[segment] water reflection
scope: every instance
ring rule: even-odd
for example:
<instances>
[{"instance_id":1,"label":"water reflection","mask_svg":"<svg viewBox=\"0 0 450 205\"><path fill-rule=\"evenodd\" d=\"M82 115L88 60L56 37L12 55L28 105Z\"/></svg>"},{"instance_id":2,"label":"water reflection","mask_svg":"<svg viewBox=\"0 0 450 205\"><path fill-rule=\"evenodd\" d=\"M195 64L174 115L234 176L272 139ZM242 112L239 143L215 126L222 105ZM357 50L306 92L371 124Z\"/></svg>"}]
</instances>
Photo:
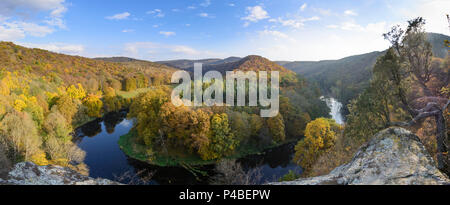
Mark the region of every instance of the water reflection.
<instances>
[{"instance_id":1,"label":"water reflection","mask_svg":"<svg viewBox=\"0 0 450 205\"><path fill-rule=\"evenodd\" d=\"M133 125L133 120L126 119L126 111L109 113L102 118L97 119L84 125L76 130L76 136L74 140L86 153L85 163L87 164L90 170L90 176L95 178L99 177L114 180L119 180L123 183L148 184L208 184L209 178L208 176L195 175L189 171L181 167L163 167L153 166L143 162L130 158L124 154L117 143L120 137L128 133ZM275 180L287 173L288 171L297 169L292 160L295 142L280 147L268 150L260 155L252 155L238 160L244 169L248 170L253 169L260 169L262 177L260 183ZM200 167L200 170L207 172L209 176L213 175L214 165ZM151 181L140 180L146 178L151 175Z\"/></svg>"},{"instance_id":2,"label":"water reflection","mask_svg":"<svg viewBox=\"0 0 450 205\"><path fill-rule=\"evenodd\" d=\"M262 177L259 183L264 183L273 181L277 181L279 178L288 173L289 169L293 171L300 174L302 172L301 168L294 164L292 160L294 153L294 149L296 142L292 142L272 149L266 150L263 154L259 155L251 155L238 160L238 162L242 164L243 168L247 170L254 169L259 169L262 175Z\"/></svg>"}]
</instances>

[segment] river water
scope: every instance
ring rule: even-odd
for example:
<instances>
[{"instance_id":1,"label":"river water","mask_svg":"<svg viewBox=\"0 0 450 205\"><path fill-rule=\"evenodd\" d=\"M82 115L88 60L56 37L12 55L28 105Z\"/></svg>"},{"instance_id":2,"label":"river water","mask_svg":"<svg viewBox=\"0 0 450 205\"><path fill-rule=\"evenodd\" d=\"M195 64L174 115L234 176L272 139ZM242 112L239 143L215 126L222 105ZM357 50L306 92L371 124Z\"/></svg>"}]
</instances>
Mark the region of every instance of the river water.
<instances>
[{"instance_id":1,"label":"river water","mask_svg":"<svg viewBox=\"0 0 450 205\"><path fill-rule=\"evenodd\" d=\"M151 175L151 180L146 180L144 184L208 184L213 173L214 165L204 166L199 168L210 175L203 177L197 177L192 173L185 169L180 167L163 167L153 166L143 162L129 158L122 151L117 143L120 137L129 132L133 125L134 121L126 118L126 112L110 113L103 118L95 120L84 125L76 130L76 135L75 140L79 147L86 152L86 157L84 162L88 165L90 172L90 176L95 178L99 177L119 181L123 183L129 183L140 184ZM290 143L279 147L267 150L259 155L253 155L237 160L245 170L257 170L261 177L258 183L262 183L270 181L276 181L280 177L293 170L301 174L301 168L292 163L292 159L295 143Z\"/></svg>"},{"instance_id":2,"label":"river water","mask_svg":"<svg viewBox=\"0 0 450 205\"><path fill-rule=\"evenodd\" d=\"M342 103L331 97L325 97L323 96L319 98L327 103L327 105L330 109L330 114L335 121L339 124L344 124L344 119L341 113Z\"/></svg>"}]
</instances>

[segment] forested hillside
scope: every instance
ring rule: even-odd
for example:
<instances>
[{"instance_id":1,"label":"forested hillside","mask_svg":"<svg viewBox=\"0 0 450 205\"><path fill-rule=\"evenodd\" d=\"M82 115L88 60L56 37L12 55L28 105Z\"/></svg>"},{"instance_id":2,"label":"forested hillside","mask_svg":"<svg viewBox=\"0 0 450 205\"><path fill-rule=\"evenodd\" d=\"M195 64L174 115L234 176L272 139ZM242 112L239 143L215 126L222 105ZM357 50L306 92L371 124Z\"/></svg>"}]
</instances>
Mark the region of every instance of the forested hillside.
<instances>
[{"instance_id":1,"label":"forested hillside","mask_svg":"<svg viewBox=\"0 0 450 205\"><path fill-rule=\"evenodd\" d=\"M195 165L209 163L228 158L238 158L250 154L259 152L267 148L276 146L302 138L307 123L319 117L328 117L329 109L324 102L319 99L321 94L319 88L315 86L299 75L260 56L248 56L236 62L214 65L207 65L204 71L217 70L221 72L230 71L279 71L281 76L280 89L280 113L274 118L264 118L260 117L261 106L253 107L248 106L240 107L235 106L215 107L202 106L194 107L175 107L170 101L170 89L166 88L155 89L140 95L133 101L130 107L130 117L136 117L135 129L130 133L122 137L119 143L126 154L136 159L163 166L184 165Z\"/></svg>"},{"instance_id":2,"label":"forested hillside","mask_svg":"<svg viewBox=\"0 0 450 205\"><path fill-rule=\"evenodd\" d=\"M55 53L39 49L30 49L2 41L0 49L2 59L0 77L0 127L1 145L11 162L32 161L39 165L54 164L70 167L84 173L89 169L83 164L84 152L73 143L72 132L77 127L108 112L118 111L123 108L130 108L129 118L136 118L136 123L131 133L121 138L120 143L124 152L134 158L160 165L198 164L215 161L227 157L237 157L295 140L303 136L306 124L313 119L328 116L329 110L325 103L319 99L320 89L299 75L260 56L249 56L238 61L213 65L209 68L219 68L222 72L235 70L250 71L279 71L281 75L280 113L277 117L266 119L259 117L259 107L175 107L169 100L172 87L167 85L172 73L178 69L151 62L122 57L92 59Z\"/></svg>"},{"instance_id":3,"label":"forested hillside","mask_svg":"<svg viewBox=\"0 0 450 205\"><path fill-rule=\"evenodd\" d=\"M175 69L154 63L144 62L115 63L74 56L60 54L38 49L30 49L7 42L0 42L0 145L12 163L23 161L32 161L39 165L54 164L71 167L86 174L87 168L83 165L84 153L72 141L72 133L74 128L106 113L128 107L131 102L130 98L117 94L134 91L139 88L145 89L151 85L158 85L166 83Z\"/></svg>"},{"instance_id":4,"label":"forested hillside","mask_svg":"<svg viewBox=\"0 0 450 205\"><path fill-rule=\"evenodd\" d=\"M222 59L216 58L210 59L190 60L185 59L177 60L160 61L156 62L162 64L181 69L185 69L192 68L194 65L194 63L201 63L205 65L214 65L226 63L239 61L242 58L236 57L230 57L228 58Z\"/></svg>"},{"instance_id":5,"label":"forested hillside","mask_svg":"<svg viewBox=\"0 0 450 205\"><path fill-rule=\"evenodd\" d=\"M385 51L381 52L376 51L370 53L352 56L337 60L313 61L299 61L293 62L279 61L277 63L299 74L303 75L310 80L318 83L323 92L336 98L345 105L348 105L351 99L353 99L367 87L372 74L372 68L376 62L377 58L385 54ZM450 40L450 37L442 34L431 33L427 33L426 40L430 42L432 46L432 52L435 57L444 58L446 57L448 48L446 48L443 42L446 40ZM348 114L348 110L346 106L344 106L343 111L344 115Z\"/></svg>"},{"instance_id":6,"label":"forested hillside","mask_svg":"<svg viewBox=\"0 0 450 205\"><path fill-rule=\"evenodd\" d=\"M178 69L165 65L153 62L123 57L112 57L110 58L95 58L96 60L100 60L108 62L114 62L124 66L136 72L142 73L147 77L149 77L149 79L152 83L152 85L159 85L166 84L170 83L170 79L172 74Z\"/></svg>"},{"instance_id":7,"label":"forested hillside","mask_svg":"<svg viewBox=\"0 0 450 205\"><path fill-rule=\"evenodd\" d=\"M395 26L383 36L392 44L386 52L373 54L376 59L374 66L362 70L354 66L355 72L347 78L343 78L338 81L348 81L343 85L352 86L353 75L364 72L371 75L364 76L364 87L358 87L359 91L352 94L356 97L351 99L348 105L347 121L343 132L338 131L333 132L332 126L326 125L325 121L320 122L316 120L308 124L305 131L306 137L295 146L296 154L294 160L304 168L303 176L313 176L327 174L334 168L349 161L357 148L369 141L375 133L392 126L399 126L407 128L416 133L427 150L433 157L439 170L448 175L450 171L450 159L448 153L448 128L450 124L448 107L449 103L450 58L448 54L443 58L436 57L436 51L440 51L443 46L449 52L448 46L444 41L448 36L432 34L434 40L430 41L430 34L425 33L425 22L423 18L419 17L408 22L408 27L404 28ZM323 70L335 69L336 75L341 72L338 68L345 69L341 67L328 67ZM327 76L333 73L327 73L319 76ZM345 62L347 58L336 62ZM361 55L352 58L362 58Z\"/></svg>"}]
</instances>

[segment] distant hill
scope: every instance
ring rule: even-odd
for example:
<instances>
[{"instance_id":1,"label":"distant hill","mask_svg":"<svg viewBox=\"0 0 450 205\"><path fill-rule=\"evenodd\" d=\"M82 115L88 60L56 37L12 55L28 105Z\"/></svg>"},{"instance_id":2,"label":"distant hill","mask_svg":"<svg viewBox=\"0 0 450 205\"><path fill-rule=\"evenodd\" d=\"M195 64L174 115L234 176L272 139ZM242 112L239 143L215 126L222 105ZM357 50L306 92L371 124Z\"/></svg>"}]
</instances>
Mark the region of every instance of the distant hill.
<instances>
[{"instance_id":1,"label":"distant hill","mask_svg":"<svg viewBox=\"0 0 450 205\"><path fill-rule=\"evenodd\" d=\"M326 85L335 85L339 81L347 81L351 80L351 83L360 83L366 81L371 78L371 70L376 61L376 59L385 52L374 52L352 56L337 60L311 61L296 61L292 62L286 61L275 61L280 65L297 73L304 75L305 77L328 82L322 88L332 88ZM445 58L447 54L448 48L445 47L444 40L450 40L450 37L442 34L428 33L428 41L432 44L434 57Z\"/></svg>"},{"instance_id":2,"label":"distant hill","mask_svg":"<svg viewBox=\"0 0 450 205\"><path fill-rule=\"evenodd\" d=\"M372 68L379 56L383 55L385 51L375 52L352 56L337 60L311 61L296 61L292 62L284 61L275 61L280 65L284 66L284 67L304 76L309 79L317 82L320 86L324 94L331 95L335 97L345 105L365 88L371 78L371 74ZM450 40L450 37L442 34L428 33L427 37L433 48L434 57L445 58L449 49L444 46L444 40Z\"/></svg>"},{"instance_id":3,"label":"distant hill","mask_svg":"<svg viewBox=\"0 0 450 205\"><path fill-rule=\"evenodd\" d=\"M345 105L365 88L368 84L371 74L371 70L377 59L384 52L372 52L370 53L348 57L338 60L331 60L312 62L314 61L305 61L285 63L284 66L293 71L306 77L306 78L318 83L324 95L330 95L336 98ZM347 114L347 110L344 106L344 115Z\"/></svg>"},{"instance_id":4,"label":"distant hill","mask_svg":"<svg viewBox=\"0 0 450 205\"><path fill-rule=\"evenodd\" d=\"M223 75L227 71L239 70L244 71L251 71L249 70L258 71L279 71L283 74L293 73L292 71L285 68L263 57L255 55L251 55L244 58L236 59L238 58L229 59L225 59L220 62L226 62L224 63L203 64L203 73L213 70L221 72ZM194 67L191 67L184 69L190 72L194 71Z\"/></svg>"},{"instance_id":5,"label":"distant hill","mask_svg":"<svg viewBox=\"0 0 450 205\"><path fill-rule=\"evenodd\" d=\"M348 57L338 60L311 61L280 62L279 61L275 62L282 65L286 68L303 75L309 78L314 78L323 79L327 76L331 78L338 78L344 80L347 75L351 74L355 75L354 70L361 71L355 74L362 74L357 77L365 78L374 64L376 60L383 52L372 52L370 53Z\"/></svg>"},{"instance_id":6,"label":"distant hill","mask_svg":"<svg viewBox=\"0 0 450 205\"><path fill-rule=\"evenodd\" d=\"M154 78L158 78L162 79L166 82L169 82L172 74L174 72L179 69L162 64L149 61L135 59L127 57L112 57L108 58L94 58L94 59L107 62L112 62L120 64L149 76L154 79Z\"/></svg>"},{"instance_id":7,"label":"distant hill","mask_svg":"<svg viewBox=\"0 0 450 205\"><path fill-rule=\"evenodd\" d=\"M201 63L204 65L214 65L232 62L235 62L241 60L241 58L239 57L228 57L230 58L222 59L216 58L208 59L192 60L182 59L178 60L160 61L155 62L158 63L177 68L182 69L186 69L190 68L194 66L194 63Z\"/></svg>"},{"instance_id":8,"label":"distant hill","mask_svg":"<svg viewBox=\"0 0 450 205\"><path fill-rule=\"evenodd\" d=\"M103 60L94 59L57 53L41 49L23 47L10 42L0 42L0 69L12 72L25 72L29 75L38 76L43 76L50 78L63 84L70 85L80 83L87 87L96 87L105 85L110 86L113 82L122 81L126 78L139 74L143 74L149 78L162 77L169 78L171 73L177 69L168 66L150 62L136 60L128 58L113 58L110 60L103 58Z\"/></svg>"},{"instance_id":9,"label":"distant hill","mask_svg":"<svg viewBox=\"0 0 450 205\"><path fill-rule=\"evenodd\" d=\"M139 60L127 57L97 57L99 58L94 58L92 59L105 61L112 62L130 62L139 61Z\"/></svg>"},{"instance_id":10,"label":"distant hill","mask_svg":"<svg viewBox=\"0 0 450 205\"><path fill-rule=\"evenodd\" d=\"M446 40L449 40L450 42L450 36L445 35L436 33L429 33L428 32L427 39L431 44L433 47L432 52L433 50L433 54L435 57L444 58L446 57L448 52L448 48L446 47L445 46L443 42Z\"/></svg>"}]
</instances>

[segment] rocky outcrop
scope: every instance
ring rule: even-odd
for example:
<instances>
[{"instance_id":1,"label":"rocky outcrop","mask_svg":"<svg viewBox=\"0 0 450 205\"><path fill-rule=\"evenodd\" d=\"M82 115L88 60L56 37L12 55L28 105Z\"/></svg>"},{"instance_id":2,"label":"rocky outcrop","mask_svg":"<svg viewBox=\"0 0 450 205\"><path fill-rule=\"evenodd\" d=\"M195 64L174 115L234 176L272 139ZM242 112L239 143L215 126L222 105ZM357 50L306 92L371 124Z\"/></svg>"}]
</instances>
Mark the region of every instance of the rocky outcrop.
<instances>
[{"instance_id":1,"label":"rocky outcrop","mask_svg":"<svg viewBox=\"0 0 450 205\"><path fill-rule=\"evenodd\" d=\"M119 183L110 180L104 179L96 179L92 178L82 175L77 172L66 167L54 166L55 165L42 166L38 166L33 163L29 162L23 162L15 165L11 171L7 175L4 179L0 179L0 184L7 185L118 185Z\"/></svg>"},{"instance_id":2,"label":"rocky outcrop","mask_svg":"<svg viewBox=\"0 0 450 205\"><path fill-rule=\"evenodd\" d=\"M374 137L369 143L359 149L350 162L335 169L327 175L316 177L303 179L299 179L295 181L273 183L271 184L294 185L322 185L327 184L350 185L364 185L368 184L381 185L433 185L450 184L450 180L436 168L434 161L416 135L402 128L395 127L386 129L378 133Z\"/></svg>"}]
</instances>

